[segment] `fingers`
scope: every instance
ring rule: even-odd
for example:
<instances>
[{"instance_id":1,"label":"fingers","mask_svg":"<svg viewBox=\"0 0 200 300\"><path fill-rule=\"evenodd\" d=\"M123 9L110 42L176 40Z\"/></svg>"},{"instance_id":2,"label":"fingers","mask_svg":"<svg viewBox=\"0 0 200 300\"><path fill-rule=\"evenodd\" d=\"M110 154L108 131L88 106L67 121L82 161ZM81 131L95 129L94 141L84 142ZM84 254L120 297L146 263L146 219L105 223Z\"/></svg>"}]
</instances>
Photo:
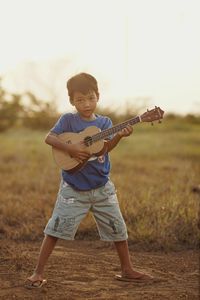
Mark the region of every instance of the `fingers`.
<instances>
[{"instance_id":1,"label":"fingers","mask_svg":"<svg viewBox=\"0 0 200 300\"><path fill-rule=\"evenodd\" d=\"M132 133L133 129L133 127L132 126L128 124L126 128L124 129L129 130L127 131Z\"/></svg>"},{"instance_id":2,"label":"fingers","mask_svg":"<svg viewBox=\"0 0 200 300\"><path fill-rule=\"evenodd\" d=\"M80 150L78 154L82 155L87 158L87 157L91 156L90 155L89 151L83 150L81 150L81 152Z\"/></svg>"},{"instance_id":3,"label":"fingers","mask_svg":"<svg viewBox=\"0 0 200 300\"><path fill-rule=\"evenodd\" d=\"M91 156L87 153L80 153L76 156L82 160L87 159Z\"/></svg>"},{"instance_id":4,"label":"fingers","mask_svg":"<svg viewBox=\"0 0 200 300\"><path fill-rule=\"evenodd\" d=\"M79 151L79 152L74 158L80 163L81 163L85 160L86 160L90 157L90 153L89 153L85 151Z\"/></svg>"},{"instance_id":5,"label":"fingers","mask_svg":"<svg viewBox=\"0 0 200 300\"><path fill-rule=\"evenodd\" d=\"M128 128L125 128L126 133L129 135L133 132L133 128L129 125L129 126L126 127Z\"/></svg>"},{"instance_id":6,"label":"fingers","mask_svg":"<svg viewBox=\"0 0 200 300\"><path fill-rule=\"evenodd\" d=\"M123 136L129 136L133 131L133 129L131 125L127 125L125 128L120 131L120 135Z\"/></svg>"}]
</instances>

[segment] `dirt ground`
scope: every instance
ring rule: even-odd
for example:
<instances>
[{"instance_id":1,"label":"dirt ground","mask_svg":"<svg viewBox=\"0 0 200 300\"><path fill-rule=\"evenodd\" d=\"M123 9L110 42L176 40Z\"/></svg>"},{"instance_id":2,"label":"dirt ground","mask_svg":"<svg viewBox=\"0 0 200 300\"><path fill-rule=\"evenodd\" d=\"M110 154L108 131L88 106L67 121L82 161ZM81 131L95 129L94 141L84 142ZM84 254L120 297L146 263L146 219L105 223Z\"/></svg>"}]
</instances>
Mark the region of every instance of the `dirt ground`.
<instances>
[{"instance_id":1,"label":"dirt ground","mask_svg":"<svg viewBox=\"0 0 200 300\"><path fill-rule=\"evenodd\" d=\"M37 299L70 300L93 299L97 300L154 299L189 299L194 300L199 299L199 254L197 250L191 250L175 252L149 252L141 251L130 245L130 250L131 256L135 269L145 271L155 276L156 281L150 284L121 282L114 279L114 275L120 273L118 258L115 249L111 244L99 241L83 241L77 240L73 242L59 241L53 253L50 258L46 268L45 277L49 280L46 286L36 290L28 290L23 287L24 281L28 275L32 272L37 259L40 243L32 242L1 242L0 278L1 284L0 295L0 299L10 300L11 299Z\"/></svg>"}]
</instances>

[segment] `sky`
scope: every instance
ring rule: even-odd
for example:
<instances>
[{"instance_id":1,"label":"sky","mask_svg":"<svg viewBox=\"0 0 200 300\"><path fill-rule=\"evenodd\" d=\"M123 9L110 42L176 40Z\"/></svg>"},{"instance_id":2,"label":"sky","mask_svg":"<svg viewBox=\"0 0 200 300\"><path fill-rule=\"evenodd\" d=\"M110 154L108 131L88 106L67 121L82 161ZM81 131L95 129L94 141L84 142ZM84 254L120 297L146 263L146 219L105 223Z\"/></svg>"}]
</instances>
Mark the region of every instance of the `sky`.
<instances>
[{"instance_id":1,"label":"sky","mask_svg":"<svg viewBox=\"0 0 200 300\"><path fill-rule=\"evenodd\" d=\"M66 91L66 80L75 74L81 72L88 72L95 76L99 83L101 97L100 102L101 106L116 108L122 110L128 101L131 105L141 106L145 102L148 108L159 106L167 112L185 113L200 113L200 21L199 14L200 0L70 0L0 0L0 35L1 39L0 56L0 74L3 79L3 86L9 91L22 93L28 90L32 92L42 99L55 101L59 111L71 110Z\"/></svg>"}]
</instances>

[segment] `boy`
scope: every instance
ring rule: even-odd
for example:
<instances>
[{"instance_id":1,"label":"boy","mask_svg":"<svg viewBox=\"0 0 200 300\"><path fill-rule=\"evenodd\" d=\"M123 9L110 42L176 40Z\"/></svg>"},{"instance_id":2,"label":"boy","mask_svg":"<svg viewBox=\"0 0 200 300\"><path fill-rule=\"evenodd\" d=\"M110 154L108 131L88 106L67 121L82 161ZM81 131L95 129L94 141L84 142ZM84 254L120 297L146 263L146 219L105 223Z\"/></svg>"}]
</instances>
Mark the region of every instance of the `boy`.
<instances>
[{"instance_id":1,"label":"boy","mask_svg":"<svg viewBox=\"0 0 200 300\"><path fill-rule=\"evenodd\" d=\"M57 136L64 132L80 132L89 126L95 126L103 130L112 127L112 121L107 117L95 114L95 110L99 97L98 85L96 79L88 73L80 73L69 79L67 83L67 87L69 98L71 103L76 109L76 113L67 113L62 116L48 134L45 140L46 143L58 149L66 152L80 163L87 159L87 163L79 170L72 174L62 169L62 178L57 199L53 213L44 231L45 235L41 248L36 268L32 276L27 279L26 284L26 288L36 288L40 287L47 282L43 277L44 267L50 254L54 248L59 237L68 240L73 240L79 224L89 211L92 211L96 221L101 240L114 242L121 264L121 275L116 275L116 279L127 281L147 281L153 277L133 270L130 260L127 239L127 232L125 223L121 214L116 194L114 185L109 178L110 165L108 153L118 144L121 138L129 136L132 132L132 127L128 126L113 137L105 141L102 153L99 157L91 156L83 144L68 144L61 141Z\"/></svg>"}]
</instances>

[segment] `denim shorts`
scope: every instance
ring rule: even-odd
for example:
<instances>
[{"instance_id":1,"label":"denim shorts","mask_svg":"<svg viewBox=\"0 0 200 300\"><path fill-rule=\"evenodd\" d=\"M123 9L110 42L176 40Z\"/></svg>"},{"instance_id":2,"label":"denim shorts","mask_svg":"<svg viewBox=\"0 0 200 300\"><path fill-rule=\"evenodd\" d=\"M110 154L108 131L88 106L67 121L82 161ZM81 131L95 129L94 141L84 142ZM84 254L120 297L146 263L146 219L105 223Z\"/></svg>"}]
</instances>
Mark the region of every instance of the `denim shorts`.
<instances>
[{"instance_id":1,"label":"denim shorts","mask_svg":"<svg viewBox=\"0 0 200 300\"><path fill-rule=\"evenodd\" d=\"M73 240L77 231L79 224L89 211L91 211L95 220L101 240L108 241L122 241L128 238L126 225L122 216L119 205L114 184L109 180L104 186L88 191L79 191L75 190L69 185L63 181L61 181L56 203L52 215L47 224L44 231L45 234L59 238L69 240Z\"/></svg>"}]
</instances>

